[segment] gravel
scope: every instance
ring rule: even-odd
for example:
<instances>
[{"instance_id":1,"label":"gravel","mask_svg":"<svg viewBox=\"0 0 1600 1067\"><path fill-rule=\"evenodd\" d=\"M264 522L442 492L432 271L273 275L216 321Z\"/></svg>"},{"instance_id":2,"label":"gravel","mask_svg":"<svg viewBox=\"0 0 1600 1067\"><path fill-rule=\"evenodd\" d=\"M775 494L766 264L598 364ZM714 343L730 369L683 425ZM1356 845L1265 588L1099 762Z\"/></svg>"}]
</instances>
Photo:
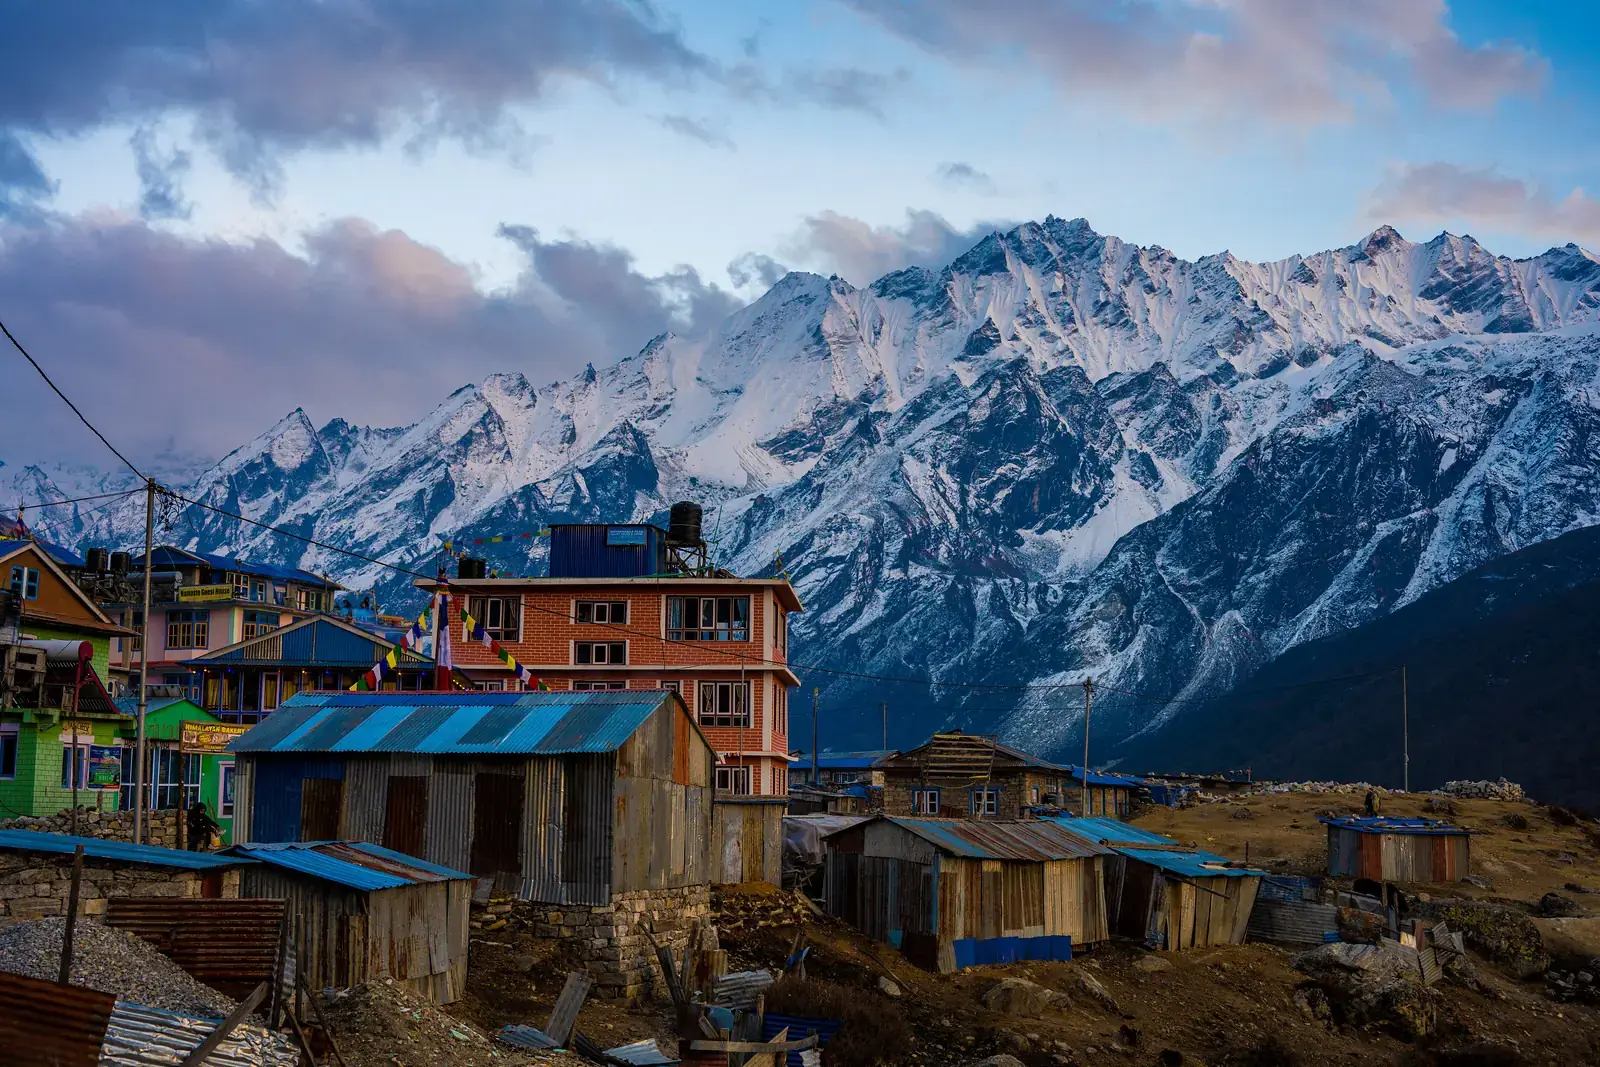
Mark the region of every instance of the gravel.
<instances>
[{"instance_id":1,"label":"gravel","mask_svg":"<svg viewBox=\"0 0 1600 1067\"><path fill-rule=\"evenodd\" d=\"M216 1018L225 1017L236 1005L235 1001L196 981L173 962L133 935L80 917L75 928L71 982L108 993L131 1002L183 1014ZM54 917L15 924L0 930L0 970L54 981L58 977L65 918Z\"/></svg>"}]
</instances>

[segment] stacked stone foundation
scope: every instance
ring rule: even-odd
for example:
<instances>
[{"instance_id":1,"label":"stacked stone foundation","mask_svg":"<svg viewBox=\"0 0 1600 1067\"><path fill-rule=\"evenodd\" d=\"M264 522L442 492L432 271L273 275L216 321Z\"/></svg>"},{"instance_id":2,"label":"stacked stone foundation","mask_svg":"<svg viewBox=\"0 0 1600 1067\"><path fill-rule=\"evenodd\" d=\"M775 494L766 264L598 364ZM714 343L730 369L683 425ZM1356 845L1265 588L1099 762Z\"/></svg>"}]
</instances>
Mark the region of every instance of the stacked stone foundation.
<instances>
[{"instance_id":1,"label":"stacked stone foundation","mask_svg":"<svg viewBox=\"0 0 1600 1067\"><path fill-rule=\"evenodd\" d=\"M70 855L10 851L0 852L0 923L64 915L69 901L73 859ZM203 872L142 865L86 856L79 892L79 915L102 916L109 899L125 897L200 898L203 894ZM238 898L240 873L232 868L220 871L222 897Z\"/></svg>"},{"instance_id":2,"label":"stacked stone foundation","mask_svg":"<svg viewBox=\"0 0 1600 1067\"><path fill-rule=\"evenodd\" d=\"M646 930L652 930L656 943L670 947L679 960L694 923L710 916L710 886L700 885L681 888L640 891L615 895L607 905L532 905L537 920L534 929L536 935L570 941L575 955L595 981L595 993L602 998L636 1001L648 995L666 996L666 989Z\"/></svg>"},{"instance_id":3,"label":"stacked stone foundation","mask_svg":"<svg viewBox=\"0 0 1600 1067\"><path fill-rule=\"evenodd\" d=\"M83 837L129 842L133 841L133 812L124 810L114 811L98 811L92 808L79 807L75 832L71 808L49 816L21 816L0 822L0 829L20 829L49 833L72 834ZM148 813L144 844L173 848L178 847L178 813L172 809L162 809Z\"/></svg>"}]
</instances>

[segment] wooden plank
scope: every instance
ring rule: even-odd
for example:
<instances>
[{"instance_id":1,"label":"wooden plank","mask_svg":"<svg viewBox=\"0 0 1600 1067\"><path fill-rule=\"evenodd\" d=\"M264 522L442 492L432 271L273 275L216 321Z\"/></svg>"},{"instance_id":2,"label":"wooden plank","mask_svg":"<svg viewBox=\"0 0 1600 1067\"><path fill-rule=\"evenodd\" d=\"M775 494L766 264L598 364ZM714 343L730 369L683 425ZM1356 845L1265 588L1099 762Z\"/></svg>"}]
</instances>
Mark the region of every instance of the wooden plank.
<instances>
[{"instance_id":1,"label":"wooden plank","mask_svg":"<svg viewBox=\"0 0 1600 1067\"><path fill-rule=\"evenodd\" d=\"M341 813L343 798L343 783L341 779L321 778L306 778L302 780L300 823L302 841L318 841L337 840L343 836L340 831Z\"/></svg>"},{"instance_id":2,"label":"wooden plank","mask_svg":"<svg viewBox=\"0 0 1600 1067\"><path fill-rule=\"evenodd\" d=\"M428 779L426 775L392 775L388 778L382 846L410 856L422 857L424 852L424 836L426 824Z\"/></svg>"},{"instance_id":3,"label":"wooden plank","mask_svg":"<svg viewBox=\"0 0 1600 1067\"><path fill-rule=\"evenodd\" d=\"M593 985L593 979L583 972L570 972L552 1010L543 1032L560 1046L565 1046L570 1039L580 1011Z\"/></svg>"},{"instance_id":4,"label":"wooden plank","mask_svg":"<svg viewBox=\"0 0 1600 1067\"><path fill-rule=\"evenodd\" d=\"M501 873L520 873L519 851L525 795L525 776L520 774L478 772L475 779L474 823L471 847L470 872L475 875L493 877Z\"/></svg>"},{"instance_id":5,"label":"wooden plank","mask_svg":"<svg viewBox=\"0 0 1600 1067\"><path fill-rule=\"evenodd\" d=\"M266 998L269 988L267 983L262 983L229 1014L181 1063L178 1067L202 1067L211 1052L215 1051L231 1032L237 1028Z\"/></svg>"}]
</instances>

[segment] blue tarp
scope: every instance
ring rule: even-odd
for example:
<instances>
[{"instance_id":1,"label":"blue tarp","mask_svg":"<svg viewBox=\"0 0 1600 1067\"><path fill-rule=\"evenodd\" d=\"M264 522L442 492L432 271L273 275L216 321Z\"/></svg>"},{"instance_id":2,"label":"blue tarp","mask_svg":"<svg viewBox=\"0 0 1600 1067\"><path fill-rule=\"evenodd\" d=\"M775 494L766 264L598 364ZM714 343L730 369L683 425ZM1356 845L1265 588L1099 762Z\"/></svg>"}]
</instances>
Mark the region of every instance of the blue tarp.
<instances>
[{"instance_id":1,"label":"blue tarp","mask_svg":"<svg viewBox=\"0 0 1600 1067\"><path fill-rule=\"evenodd\" d=\"M1072 938L1066 934L1034 937L963 938L952 941L957 968L1027 961L1069 961L1072 957Z\"/></svg>"}]
</instances>

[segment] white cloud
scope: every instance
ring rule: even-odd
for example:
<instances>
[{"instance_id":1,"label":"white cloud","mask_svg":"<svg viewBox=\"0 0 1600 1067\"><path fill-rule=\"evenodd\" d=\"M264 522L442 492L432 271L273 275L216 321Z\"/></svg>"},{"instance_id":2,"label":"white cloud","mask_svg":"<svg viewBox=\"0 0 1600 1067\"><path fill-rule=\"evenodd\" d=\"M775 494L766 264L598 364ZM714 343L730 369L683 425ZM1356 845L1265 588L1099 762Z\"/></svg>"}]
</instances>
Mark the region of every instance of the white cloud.
<instances>
[{"instance_id":1,"label":"white cloud","mask_svg":"<svg viewBox=\"0 0 1600 1067\"><path fill-rule=\"evenodd\" d=\"M1461 224L1484 231L1514 234L1561 243L1576 241L1600 248L1600 201L1576 187L1563 197L1487 169L1461 167L1450 163L1428 163L1395 166L1385 180L1369 194L1365 212L1372 221L1436 224Z\"/></svg>"},{"instance_id":2,"label":"white cloud","mask_svg":"<svg viewBox=\"0 0 1600 1067\"><path fill-rule=\"evenodd\" d=\"M940 268L970 249L987 234L999 229L1009 229L1014 223L983 221L959 230L937 213L925 210L908 210L905 224L900 226L872 225L859 219L828 210L807 218L800 232L783 250L786 257L837 274L856 285L867 285L884 275L909 266Z\"/></svg>"}]
</instances>

